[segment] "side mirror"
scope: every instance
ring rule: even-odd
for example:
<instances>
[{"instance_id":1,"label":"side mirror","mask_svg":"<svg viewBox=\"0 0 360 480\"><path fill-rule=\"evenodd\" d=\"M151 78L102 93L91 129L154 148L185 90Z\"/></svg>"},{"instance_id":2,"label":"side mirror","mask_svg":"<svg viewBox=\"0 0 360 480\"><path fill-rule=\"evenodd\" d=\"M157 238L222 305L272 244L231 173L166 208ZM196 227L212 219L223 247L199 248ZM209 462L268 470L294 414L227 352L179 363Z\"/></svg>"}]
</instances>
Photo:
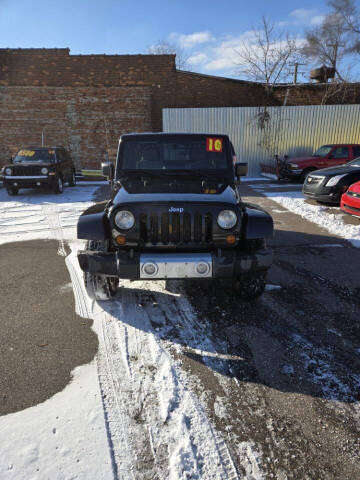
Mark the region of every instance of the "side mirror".
<instances>
[{"instance_id":1,"label":"side mirror","mask_svg":"<svg viewBox=\"0 0 360 480\"><path fill-rule=\"evenodd\" d=\"M246 176L248 172L248 164L246 163L236 163L235 166L235 176L237 177Z\"/></svg>"},{"instance_id":2,"label":"side mirror","mask_svg":"<svg viewBox=\"0 0 360 480\"><path fill-rule=\"evenodd\" d=\"M101 165L103 176L109 179L110 180L112 180L114 176L114 164L111 162L103 162Z\"/></svg>"}]
</instances>

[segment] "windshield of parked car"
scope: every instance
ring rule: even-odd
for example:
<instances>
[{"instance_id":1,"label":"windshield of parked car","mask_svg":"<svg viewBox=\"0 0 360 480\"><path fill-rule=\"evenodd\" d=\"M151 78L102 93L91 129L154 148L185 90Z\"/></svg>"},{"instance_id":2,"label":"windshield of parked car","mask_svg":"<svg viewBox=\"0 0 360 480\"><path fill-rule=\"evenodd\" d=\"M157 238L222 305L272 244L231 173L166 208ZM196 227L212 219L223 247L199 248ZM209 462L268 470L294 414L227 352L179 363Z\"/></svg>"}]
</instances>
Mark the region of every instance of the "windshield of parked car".
<instances>
[{"instance_id":1,"label":"windshield of parked car","mask_svg":"<svg viewBox=\"0 0 360 480\"><path fill-rule=\"evenodd\" d=\"M160 171L164 173L175 170L188 171L192 171L215 172L227 170L229 166L229 158L227 152L227 146L223 137L209 136L200 136L192 137L181 136L177 137L168 137L132 139L126 139L121 147L120 162L120 170L151 171Z\"/></svg>"},{"instance_id":2,"label":"windshield of parked car","mask_svg":"<svg viewBox=\"0 0 360 480\"><path fill-rule=\"evenodd\" d=\"M313 156L316 157L326 157L330 152L332 148L332 146L325 146L327 145L320 147L318 150L313 153Z\"/></svg>"},{"instance_id":3,"label":"windshield of parked car","mask_svg":"<svg viewBox=\"0 0 360 480\"><path fill-rule=\"evenodd\" d=\"M36 149L38 150L30 149L23 149L19 151L14 159L14 163L55 163L55 150L51 149Z\"/></svg>"},{"instance_id":4,"label":"windshield of parked car","mask_svg":"<svg viewBox=\"0 0 360 480\"><path fill-rule=\"evenodd\" d=\"M351 166L354 167L360 167L360 157L357 158L346 164Z\"/></svg>"}]
</instances>

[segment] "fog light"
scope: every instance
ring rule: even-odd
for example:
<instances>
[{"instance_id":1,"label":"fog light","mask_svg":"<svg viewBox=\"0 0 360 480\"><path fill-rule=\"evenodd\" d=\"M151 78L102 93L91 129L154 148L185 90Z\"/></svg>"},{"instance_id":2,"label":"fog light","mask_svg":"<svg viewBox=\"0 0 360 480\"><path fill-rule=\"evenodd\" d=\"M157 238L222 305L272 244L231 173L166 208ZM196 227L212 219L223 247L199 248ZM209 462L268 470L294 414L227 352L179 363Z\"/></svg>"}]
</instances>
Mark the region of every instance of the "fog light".
<instances>
[{"instance_id":1,"label":"fog light","mask_svg":"<svg viewBox=\"0 0 360 480\"><path fill-rule=\"evenodd\" d=\"M125 245L126 243L126 237L122 235L118 235L115 239L118 245Z\"/></svg>"},{"instance_id":2,"label":"fog light","mask_svg":"<svg viewBox=\"0 0 360 480\"><path fill-rule=\"evenodd\" d=\"M210 267L208 263L204 262L199 262L196 266L196 270L199 275L205 275L209 273L210 269Z\"/></svg>"},{"instance_id":3,"label":"fog light","mask_svg":"<svg viewBox=\"0 0 360 480\"><path fill-rule=\"evenodd\" d=\"M226 242L229 244L234 244L236 241L236 236L234 235L228 235L226 238Z\"/></svg>"},{"instance_id":4,"label":"fog light","mask_svg":"<svg viewBox=\"0 0 360 480\"><path fill-rule=\"evenodd\" d=\"M158 270L158 266L154 263L152 262L148 262L144 264L142 268L144 273L149 276L153 276L157 274Z\"/></svg>"}]
</instances>

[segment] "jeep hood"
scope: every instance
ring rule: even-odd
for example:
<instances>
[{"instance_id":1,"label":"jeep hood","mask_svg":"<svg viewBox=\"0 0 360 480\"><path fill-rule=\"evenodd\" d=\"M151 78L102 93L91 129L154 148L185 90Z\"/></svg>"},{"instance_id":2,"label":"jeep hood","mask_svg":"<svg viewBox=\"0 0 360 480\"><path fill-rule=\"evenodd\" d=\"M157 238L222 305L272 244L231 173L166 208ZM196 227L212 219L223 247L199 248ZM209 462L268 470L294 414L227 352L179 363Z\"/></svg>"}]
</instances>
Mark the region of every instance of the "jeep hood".
<instances>
[{"instance_id":1,"label":"jeep hood","mask_svg":"<svg viewBox=\"0 0 360 480\"><path fill-rule=\"evenodd\" d=\"M228 185L222 193L209 194L203 193L196 194L192 193L144 193L138 194L136 193L132 194L128 192L124 186L122 186L115 195L112 200L112 204L141 203L171 203L175 202L180 203L184 203L188 202L195 203L226 203L234 205L238 204L234 189Z\"/></svg>"}]
</instances>

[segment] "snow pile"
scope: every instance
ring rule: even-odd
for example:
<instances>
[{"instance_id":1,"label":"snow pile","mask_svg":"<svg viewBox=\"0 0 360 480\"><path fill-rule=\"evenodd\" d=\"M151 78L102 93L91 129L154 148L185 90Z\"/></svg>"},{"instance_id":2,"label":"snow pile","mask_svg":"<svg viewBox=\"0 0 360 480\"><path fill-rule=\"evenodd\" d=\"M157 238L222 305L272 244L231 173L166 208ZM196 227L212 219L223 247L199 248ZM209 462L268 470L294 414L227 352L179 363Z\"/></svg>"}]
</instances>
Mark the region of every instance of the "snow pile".
<instances>
[{"instance_id":1,"label":"snow pile","mask_svg":"<svg viewBox=\"0 0 360 480\"><path fill-rule=\"evenodd\" d=\"M73 379L66 389L40 405L12 414L0 417L0 476L1 480L22 479L40 480L49 479L73 479L86 480L91 478L102 480L113 479L111 460L108 447L99 387L96 372L96 362L79 367L73 371Z\"/></svg>"},{"instance_id":2,"label":"snow pile","mask_svg":"<svg viewBox=\"0 0 360 480\"><path fill-rule=\"evenodd\" d=\"M360 218L358 226L344 223L344 216L341 212L339 207L339 213L331 213L330 210L335 208L322 205L313 205L305 202L305 200L301 192L270 192L266 190L260 190L263 194L290 211L302 216L307 220L316 224L324 228L331 233L344 238L351 242L356 247L360 247ZM253 189L257 189L255 185Z\"/></svg>"}]
</instances>

